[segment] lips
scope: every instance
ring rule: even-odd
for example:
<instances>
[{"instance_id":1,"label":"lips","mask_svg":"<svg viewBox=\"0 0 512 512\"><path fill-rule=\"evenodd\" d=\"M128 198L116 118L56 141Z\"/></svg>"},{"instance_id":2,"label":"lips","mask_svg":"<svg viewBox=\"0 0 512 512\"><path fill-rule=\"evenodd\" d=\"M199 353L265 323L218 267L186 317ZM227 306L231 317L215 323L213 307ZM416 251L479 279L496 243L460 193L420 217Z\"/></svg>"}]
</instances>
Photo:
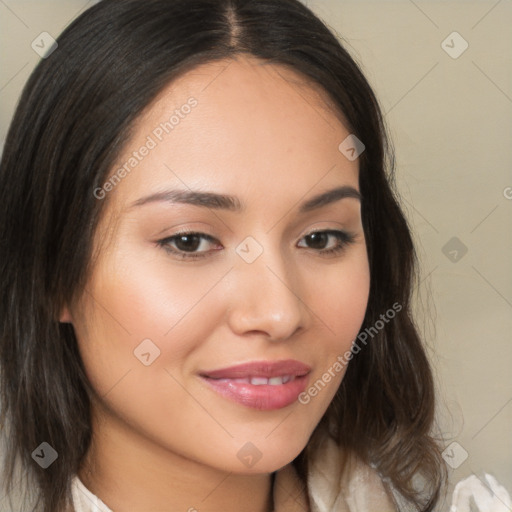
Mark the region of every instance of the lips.
<instances>
[{"instance_id":1,"label":"lips","mask_svg":"<svg viewBox=\"0 0 512 512\"><path fill-rule=\"evenodd\" d=\"M265 361L249 363L234 366L227 368L203 372L200 375L214 379L234 379L261 378L270 379L274 377L279 377L288 376L292 377L303 376L310 372L311 368L307 365L295 360L284 360L280 361Z\"/></svg>"},{"instance_id":2,"label":"lips","mask_svg":"<svg viewBox=\"0 0 512 512\"><path fill-rule=\"evenodd\" d=\"M199 377L206 383L208 387L224 397L248 407L261 410L270 410L283 408L295 402L300 394L304 391L311 368L303 363L293 360L275 361L268 361L254 362L211 371L201 372Z\"/></svg>"}]
</instances>

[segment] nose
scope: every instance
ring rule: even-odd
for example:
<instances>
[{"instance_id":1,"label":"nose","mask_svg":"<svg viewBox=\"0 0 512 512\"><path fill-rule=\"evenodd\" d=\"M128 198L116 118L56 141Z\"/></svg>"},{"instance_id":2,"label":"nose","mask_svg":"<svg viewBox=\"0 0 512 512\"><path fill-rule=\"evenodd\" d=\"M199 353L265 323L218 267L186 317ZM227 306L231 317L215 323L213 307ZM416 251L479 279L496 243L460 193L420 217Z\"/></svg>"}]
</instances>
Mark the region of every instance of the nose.
<instances>
[{"instance_id":1,"label":"nose","mask_svg":"<svg viewBox=\"0 0 512 512\"><path fill-rule=\"evenodd\" d=\"M304 290L300 290L300 274L290 261L286 262L282 255L265 250L253 263L248 263L241 258L235 263L235 267L231 273L230 305L228 322L233 332L241 336L254 335L263 335L271 341L282 341L291 337L298 331L307 327L309 320L309 310L305 303Z\"/></svg>"}]
</instances>

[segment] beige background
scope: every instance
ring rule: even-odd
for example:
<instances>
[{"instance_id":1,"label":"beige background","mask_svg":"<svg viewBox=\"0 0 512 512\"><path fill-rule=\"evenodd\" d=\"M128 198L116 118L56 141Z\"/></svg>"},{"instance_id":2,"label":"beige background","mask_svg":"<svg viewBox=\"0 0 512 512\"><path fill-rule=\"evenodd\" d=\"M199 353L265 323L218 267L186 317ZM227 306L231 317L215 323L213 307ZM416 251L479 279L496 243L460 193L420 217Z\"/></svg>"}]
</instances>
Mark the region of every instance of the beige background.
<instances>
[{"instance_id":1,"label":"beige background","mask_svg":"<svg viewBox=\"0 0 512 512\"><path fill-rule=\"evenodd\" d=\"M407 215L411 223L421 259L422 284L417 294L418 323L430 347L440 391L439 424L447 446L453 441L459 443L447 451L447 456L456 469L450 470L451 484L474 473L482 479L483 472L492 473L512 493L512 166L512 1L506 0L453 2L312 0L306 3L342 37L348 49L361 65L382 104L396 149L398 183ZM86 7L93 4L84 0L0 0L1 35L0 40L0 138L3 142L20 91L39 58L31 48L31 43L43 30L57 37L64 27ZM469 45L466 51L454 59L443 49L442 42L456 30ZM462 48L463 40L450 36L446 42L454 53ZM444 247L455 236L454 246ZM462 462L465 449L468 458Z\"/></svg>"}]
</instances>

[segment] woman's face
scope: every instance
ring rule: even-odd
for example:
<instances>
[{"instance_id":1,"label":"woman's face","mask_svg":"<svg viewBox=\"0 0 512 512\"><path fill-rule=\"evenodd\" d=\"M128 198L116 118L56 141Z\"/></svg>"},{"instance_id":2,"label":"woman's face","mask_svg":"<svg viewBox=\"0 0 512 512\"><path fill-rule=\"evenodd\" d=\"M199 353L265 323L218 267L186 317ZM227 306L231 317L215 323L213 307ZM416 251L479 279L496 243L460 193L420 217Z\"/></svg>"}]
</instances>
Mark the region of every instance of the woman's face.
<instances>
[{"instance_id":1,"label":"woman's face","mask_svg":"<svg viewBox=\"0 0 512 512\"><path fill-rule=\"evenodd\" d=\"M97 394L92 407L101 429L117 433L129 452L143 446L170 459L188 460L230 472L259 473L275 471L295 458L306 444L336 392L347 367L335 363L350 348L362 325L369 292L369 270L361 216L361 204L354 191L311 202L314 197L344 186L358 191L358 161L345 157L338 147L350 134L322 100L322 95L289 70L247 57L200 66L169 85L136 124L134 134L112 171L111 179L94 192L99 201L109 201L95 241L99 256L78 307L63 310L61 320L73 322L86 371ZM349 244L343 232L354 236ZM192 192L212 194L202 198Z\"/></svg>"}]
</instances>

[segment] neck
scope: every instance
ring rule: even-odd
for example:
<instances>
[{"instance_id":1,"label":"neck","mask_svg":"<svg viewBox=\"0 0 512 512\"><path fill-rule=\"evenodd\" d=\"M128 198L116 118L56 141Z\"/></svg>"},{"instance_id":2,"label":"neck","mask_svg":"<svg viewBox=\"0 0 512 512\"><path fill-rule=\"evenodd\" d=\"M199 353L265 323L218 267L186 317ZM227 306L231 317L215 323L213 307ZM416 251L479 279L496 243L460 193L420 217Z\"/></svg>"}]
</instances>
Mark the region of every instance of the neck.
<instances>
[{"instance_id":1,"label":"neck","mask_svg":"<svg viewBox=\"0 0 512 512\"><path fill-rule=\"evenodd\" d=\"M136 510L174 510L188 512L240 512L272 512L273 508L271 474L256 474L252 475L236 474L208 466L167 449L142 436L118 418L104 415L99 423L98 415L93 413L93 437L83 465L78 474L85 486L115 512L126 512Z\"/></svg>"}]
</instances>

